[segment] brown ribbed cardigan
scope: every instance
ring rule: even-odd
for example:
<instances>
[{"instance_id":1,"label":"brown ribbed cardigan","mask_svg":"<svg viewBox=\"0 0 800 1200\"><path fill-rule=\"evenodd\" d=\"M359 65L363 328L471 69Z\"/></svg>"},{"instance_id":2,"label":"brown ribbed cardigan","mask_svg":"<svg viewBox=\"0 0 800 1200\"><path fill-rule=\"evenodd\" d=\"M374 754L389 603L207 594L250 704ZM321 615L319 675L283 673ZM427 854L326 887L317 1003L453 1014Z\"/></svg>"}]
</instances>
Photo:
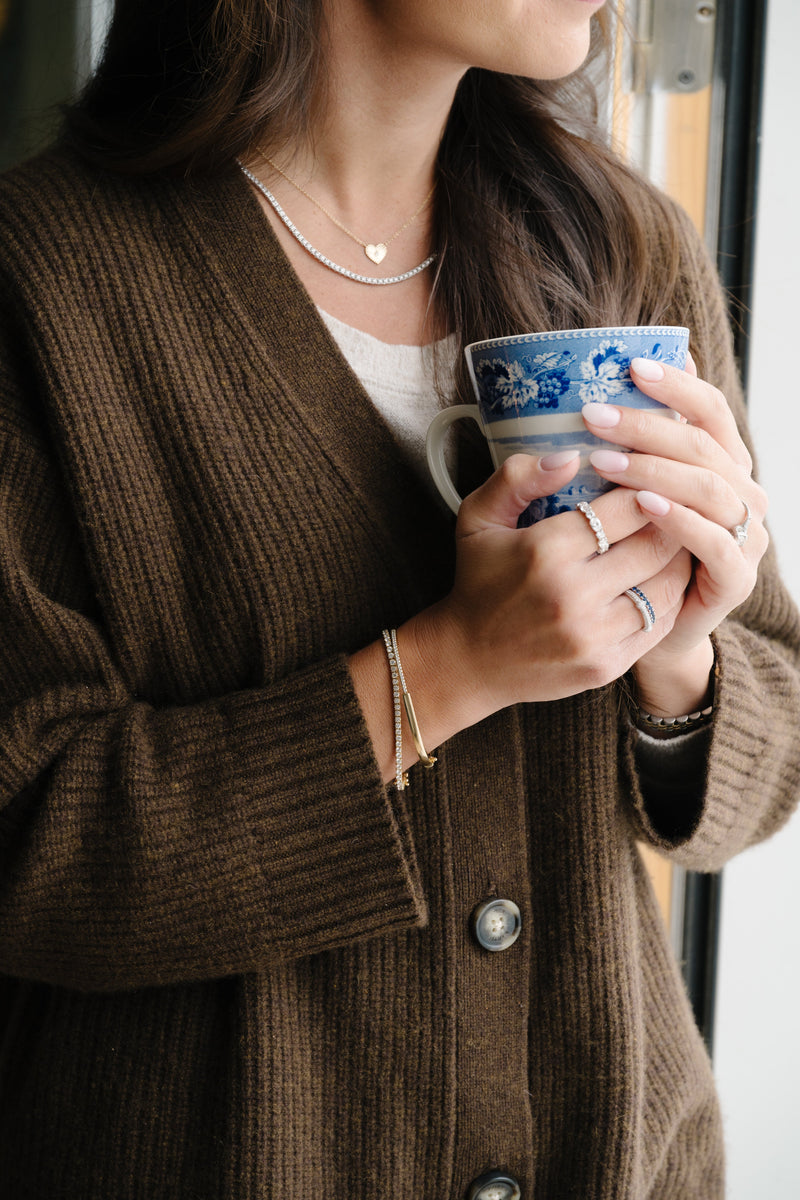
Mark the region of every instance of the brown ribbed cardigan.
<instances>
[{"instance_id":1,"label":"brown ribbed cardigan","mask_svg":"<svg viewBox=\"0 0 800 1200\"><path fill-rule=\"evenodd\" d=\"M502 712L449 741L434 772L415 770L404 800L381 782L344 657L445 592L451 573L452 524L433 504L323 326L239 175L205 183L105 178L53 154L13 173L0 185L0 1003L0 1190L4 1197L77 1200L462 1200L473 1178L495 1165L515 1174L526 1199L715 1200L722 1195L722 1134L711 1076L634 842L644 836L687 866L711 871L787 818L798 789L799 621L768 557L752 600L720 628L717 709L702 810L680 814L659 834L644 809L614 688ZM689 324L706 374L741 405L717 283L689 233L671 319ZM487 954L472 938L469 915L489 896L512 898L522 910L522 935L509 951Z\"/></svg>"}]
</instances>

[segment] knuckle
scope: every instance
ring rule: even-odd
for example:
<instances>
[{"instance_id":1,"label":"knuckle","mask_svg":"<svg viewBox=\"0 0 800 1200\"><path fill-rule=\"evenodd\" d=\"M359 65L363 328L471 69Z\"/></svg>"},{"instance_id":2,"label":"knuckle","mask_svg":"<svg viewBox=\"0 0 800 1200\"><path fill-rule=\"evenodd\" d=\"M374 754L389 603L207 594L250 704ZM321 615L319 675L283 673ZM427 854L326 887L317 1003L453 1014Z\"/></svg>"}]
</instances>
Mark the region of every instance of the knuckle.
<instances>
[{"instance_id":1,"label":"knuckle","mask_svg":"<svg viewBox=\"0 0 800 1200\"><path fill-rule=\"evenodd\" d=\"M650 544L654 554L656 562L665 565L673 559L680 548L680 543L676 541L675 536L666 531L654 526L649 534Z\"/></svg>"},{"instance_id":2,"label":"knuckle","mask_svg":"<svg viewBox=\"0 0 800 1200\"><path fill-rule=\"evenodd\" d=\"M671 572L664 584L664 603L667 612L671 611L682 602L691 572L690 564L687 564L686 570L679 572Z\"/></svg>"},{"instance_id":3,"label":"knuckle","mask_svg":"<svg viewBox=\"0 0 800 1200\"><path fill-rule=\"evenodd\" d=\"M543 590L540 586L537 597L537 608L540 615L542 624L556 630L563 641L567 642L576 635L572 612L562 593L558 592L546 587Z\"/></svg>"},{"instance_id":4,"label":"knuckle","mask_svg":"<svg viewBox=\"0 0 800 1200\"><path fill-rule=\"evenodd\" d=\"M571 628L561 628L561 651L565 659L574 664L583 664L589 649L584 638Z\"/></svg>"},{"instance_id":5,"label":"knuckle","mask_svg":"<svg viewBox=\"0 0 800 1200\"><path fill-rule=\"evenodd\" d=\"M503 461L497 470L497 476L503 483L510 483L518 477L518 456L511 456Z\"/></svg>"},{"instance_id":6,"label":"knuckle","mask_svg":"<svg viewBox=\"0 0 800 1200\"><path fill-rule=\"evenodd\" d=\"M727 511L736 501L732 499L732 490L730 484L721 476L715 472L708 471L702 475L700 485L703 502L716 509Z\"/></svg>"},{"instance_id":7,"label":"knuckle","mask_svg":"<svg viewBox=\"0 0 800 1200\"><path fill-rule=\"evenodd\" d=\"M537 522L527 530L531 570L536 569L548 580L553 580L555 570L560 571L569 558L569 543L564 535L564 519L571 515L566 514L556 516Z\"/></svg>"},{"instance_id":8,"label":"knuckle","mask_svg":"<svg viewBox=\"0 0 800 1200\"><path fill-rule=\"evenodd\" d=\"M743 471L748 478L751 477L755 466L752 456L744 443L742 449L742 455L741 466Z\"/></svg>"},{"instance_id":9,"label":"knuckle","mask_svg":"<svg viewBox=\"0 0 800 1200\"><path fill-rule=\"evenodd\" d=\"M716 419L727 418L730 414L730 407L726 397L722 391L714 385L709 385L709 405L712 417Z\"/></svg>"},{"instance_id":10,"label":"knuckle","mask_svg":"<svg viewBox=\"0 0 800 1200\"><path fill-rule=\"evenodd\" d=\"M515 454L504 460L498 469L498 476L501 481L514 491L530 471L531 460L528 456L521 454Z\"/></svg>"},{"instance_id":11,"label":"knuckle","mask_svg":"<svg viewBox=\"0 0 800 1200\"><path fill-rule=\"evenodd\" d=\"M587 690L600 688L606 685L615 675L615 671L611 664L598 662L589 662L585 668L583 674Z\"/></svg>"},{"instance_id":12,"label":"knuckle","mask_svg":"<svg viewBox=\"0 0 800 1200\"><path fill-rule=\"evenodd\" d=\"M582 668L597 652L596 642L586 627L586 622L581 620L575 604L568 591L560 591L556 593L551 591L540 597L539 606L545 624L550 628L559 648L558 657L578 665Z\"/></svg>"},{"instance_id":13,"label":"knuckle","mask_svg":"<svg viewBox=\"0 0 800 1200\"><path fill-rule=\"evenodd\" d=\"M713 440L705 430L695 425L687 425L686 430L688 440L690 453L695 459L704 460L708 458L712 452Z\"/></svg>"},{"instance_id":14,"label":"knuckle","mask_svg":"<svg viewBox=\"0 0 800 1200\"><path fill-rule=\"evenodd\" d=\"M554 519L547 519L538 522L528 528L530 553L546 560L551 551L557 551L562 539L558 536L557 523Z\"/></svg>"},{"instance_id":15,"label":"knuckle","mask_svg":"<svg viewBox=\"0 0 800 1200\"><path fill-rule=\"evenodd\" d=\"M647 410L641 409L626 409L626 420L632 434L637 438L645 436L649 426L649 419L650 415Z\"/></svg>"}]
</instances>

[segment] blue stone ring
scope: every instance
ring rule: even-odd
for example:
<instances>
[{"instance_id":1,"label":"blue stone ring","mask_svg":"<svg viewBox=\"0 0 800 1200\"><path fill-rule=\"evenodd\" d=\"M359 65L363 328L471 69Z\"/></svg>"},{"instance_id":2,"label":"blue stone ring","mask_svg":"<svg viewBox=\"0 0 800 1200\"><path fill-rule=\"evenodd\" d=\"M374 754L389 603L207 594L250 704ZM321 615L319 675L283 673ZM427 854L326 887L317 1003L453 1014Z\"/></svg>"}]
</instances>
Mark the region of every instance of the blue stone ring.
<instances>
[{"instance_id":1,"label":"blue stone ring","mask_svg":"<svg viewBox=\"0 0 800 1200\"><path fill-rule=\"evenodd\" d=\"M624 594L630 598L641 614L643 623L643 631L647 632L651 631L655 623L655 613L651 603L643 591L638 587L633 587L626 590Z\"/></svg>"}]
</instances>

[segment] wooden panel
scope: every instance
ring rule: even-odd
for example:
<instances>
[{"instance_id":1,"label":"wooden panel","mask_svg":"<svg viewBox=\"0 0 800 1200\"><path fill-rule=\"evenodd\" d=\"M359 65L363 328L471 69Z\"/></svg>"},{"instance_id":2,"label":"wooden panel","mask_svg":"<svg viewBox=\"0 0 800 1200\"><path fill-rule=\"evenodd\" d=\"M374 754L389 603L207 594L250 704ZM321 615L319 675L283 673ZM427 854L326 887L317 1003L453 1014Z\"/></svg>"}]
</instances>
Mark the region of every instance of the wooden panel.
<instances>
[{"instance_id":1,"label":"wooden panel","mask_svg":"<svg viewBox=\"0 0 800 1200\"><path fill-rule=\"evenodd\" d=\"M704 233L707 192L709 137L711 106L711 86L698 92L685 95L669 96L666 132L664 189L688 211L700 233Z\"/></svg>"},{"instance_id":2,"label":"wooden panel","mask_svg":"<svg viewBox=\"0 0 800 1200\"><path fill-rule=\"evenodd\" d=\"M648 846L640 845L639 849L652 883L663 919L669 929L672 905L673 869L671 863L659 855Z\"/></svg>"}]
</instances>

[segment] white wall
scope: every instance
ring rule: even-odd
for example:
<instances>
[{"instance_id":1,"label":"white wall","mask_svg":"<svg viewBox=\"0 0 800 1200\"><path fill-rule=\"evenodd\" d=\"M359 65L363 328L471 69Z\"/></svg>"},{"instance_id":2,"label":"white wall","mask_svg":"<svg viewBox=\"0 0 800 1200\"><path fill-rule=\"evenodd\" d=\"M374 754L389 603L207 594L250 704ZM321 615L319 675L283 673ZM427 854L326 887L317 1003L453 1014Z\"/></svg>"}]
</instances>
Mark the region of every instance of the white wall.
<instances>
[{"instance_id":1,"label":"white wall","mask_svg":"<svg viewBox=\"0 0 800 1200\"><path fill-rule=\"evenodd\" d=\"M77 41L77 68L79 79L84 79L98 62L113 7L113 0L75 0L75 14Z\"/></svg>"},{"instance_id":2,"label":"white wall","mask_svg":"<svg viewBox=\"0 0 800 1200\"><path fill-rule=\"evenodd\" d=\"M714 1062L726 1125L729 1165L728 1200L791 1200L800 1196L800 821L797 815L777 837L743 855L725 868ZM769 0L766 86L757 219L756 266L749 389L751 417L762 479L772 499L769 522L785 579L800 602L800 373L796 370L800 287L800 147L796 121L800 87L800 4L795 0Z\"/></svg>"},{"instance_id":3,"label":"white wall","mask_svg":"<svg viewBox=\"0 0 800 1200\"><path fill-rule=\"evenodd\" d=\"M91 63L95 64L99 57L113 5L113 0L89 0L90 12Z\"/></svg>"}]
</instances>

